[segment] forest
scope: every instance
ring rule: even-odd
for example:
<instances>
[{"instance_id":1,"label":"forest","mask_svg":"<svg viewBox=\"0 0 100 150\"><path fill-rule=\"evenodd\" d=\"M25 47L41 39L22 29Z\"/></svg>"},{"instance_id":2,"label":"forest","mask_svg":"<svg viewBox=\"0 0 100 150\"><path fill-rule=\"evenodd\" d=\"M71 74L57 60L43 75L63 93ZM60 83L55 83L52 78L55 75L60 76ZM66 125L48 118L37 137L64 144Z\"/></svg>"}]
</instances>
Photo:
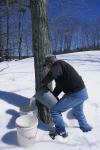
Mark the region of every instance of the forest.
<instances>
[{"instance_id":1,"label":"forest","mask_svg":"<svg viewBox=\"0 0 100 150\"><path fill-rule=\"evenodd\" d=\"M84 21L83 21L77 16L72 16L67 13L65 13L65 15L60 14L58 15L51 15L51 14L56 8L57 3L52 1L48 0L48 19L49 49L50 52L56 54L64 53L68 53L76 51L95 50L99 50L100 48L100 17L91 18ZM32 25L31 6L31 0L0 0L0 61L11 59L16 59L14 58L20 59L34 56L34 54L32 50L32 42L34 43L34 41L32 41ZM62 0L58 1L63 8L64 8L65 4L67 7L67 2L63 4L64 0L60 1ZM56 10L59 11L61 10Z\"/></svg>"}]
</instances>

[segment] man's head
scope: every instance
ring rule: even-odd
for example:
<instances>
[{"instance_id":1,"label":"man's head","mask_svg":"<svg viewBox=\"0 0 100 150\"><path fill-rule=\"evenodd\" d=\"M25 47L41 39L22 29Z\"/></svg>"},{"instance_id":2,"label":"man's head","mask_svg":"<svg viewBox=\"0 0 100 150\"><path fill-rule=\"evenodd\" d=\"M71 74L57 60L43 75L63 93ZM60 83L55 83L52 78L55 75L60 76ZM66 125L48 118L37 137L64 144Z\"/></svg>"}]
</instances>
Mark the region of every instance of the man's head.
<instances>
[{"instance_id":1,"label":"man's head","mask_svg":"<svg viewBox=\"0 0 100 150\"><path fill-rule=\"evenodd\" d=\"M46 67L51 68L53 64L57 61L56 55L47 55L45 58L45 62L44 66L48 66Z\"/></svg>"}]
</instances>

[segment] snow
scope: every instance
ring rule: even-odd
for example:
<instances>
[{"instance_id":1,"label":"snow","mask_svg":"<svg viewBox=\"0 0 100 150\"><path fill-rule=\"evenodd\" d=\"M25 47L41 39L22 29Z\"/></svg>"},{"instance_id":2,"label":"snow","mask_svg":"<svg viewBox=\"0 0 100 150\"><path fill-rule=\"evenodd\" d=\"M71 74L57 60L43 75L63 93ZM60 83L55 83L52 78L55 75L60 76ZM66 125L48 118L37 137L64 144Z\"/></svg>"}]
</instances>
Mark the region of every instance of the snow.
<instances>
[{"instance_id":1,"label":"snow","mask_svg":"<svg viewBox=\"0 0 100 150\"><path fill-rule=\"evenodd\" d=\"M78 127L77 119L76 121L71 114L71 110L66 111L68 112L63 113L63 117L65 122L66 130L67 130L69 135L67 138L63 139L59 135L53 142L48 135L48 132L49 126L40 122L39 123L37 132L35 142L32 147L24 148L19 146L17 142L17 138L15 122L16 119L19 115L19 107L25 104L25 105L29 104L29 100L35 93L35 87L34 64L34 59L32 58L25 59L18 61L14 61L4 62L0 63L0 140L0 150L27 150L25 149L32 150L42 150L40 149L47 150L51 150L51 148L58 150L99 150L100 148L100 116L99 118L100 110L100 99L99 101L100 93L99 91L100 87L100 51L90 51L86 52L81 52L68 54L64 54L57 56L60 59L62 59L68 62L74 66L83 78L85 82L88 91L89 97L87 101L85 103L84 108L85 114L89 123L93 126L93 130L92 131L87 133L83 133Z\"/></svg>"}]
</instances>

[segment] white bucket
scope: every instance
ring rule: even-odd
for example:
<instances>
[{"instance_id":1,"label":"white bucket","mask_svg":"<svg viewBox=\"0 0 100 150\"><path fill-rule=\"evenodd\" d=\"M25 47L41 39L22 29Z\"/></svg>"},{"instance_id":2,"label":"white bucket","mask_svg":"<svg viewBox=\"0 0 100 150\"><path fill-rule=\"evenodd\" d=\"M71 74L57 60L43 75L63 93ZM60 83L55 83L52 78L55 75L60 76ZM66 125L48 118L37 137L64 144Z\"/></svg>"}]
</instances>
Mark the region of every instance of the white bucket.
<instances>
[{"instance_id":1,"label":"white bucket","mask_svg":"<svg viewBox=\"0 0 100 150\"><path fill-rule=\"evenodd\" d=\"M25 115L18 117L16 120L17 134L17 136L18 144L23 147L28 147L33 145L34 144L37 131L38 119L37 120L36 116L26 115Z\"/></svg>"}]
</instances>

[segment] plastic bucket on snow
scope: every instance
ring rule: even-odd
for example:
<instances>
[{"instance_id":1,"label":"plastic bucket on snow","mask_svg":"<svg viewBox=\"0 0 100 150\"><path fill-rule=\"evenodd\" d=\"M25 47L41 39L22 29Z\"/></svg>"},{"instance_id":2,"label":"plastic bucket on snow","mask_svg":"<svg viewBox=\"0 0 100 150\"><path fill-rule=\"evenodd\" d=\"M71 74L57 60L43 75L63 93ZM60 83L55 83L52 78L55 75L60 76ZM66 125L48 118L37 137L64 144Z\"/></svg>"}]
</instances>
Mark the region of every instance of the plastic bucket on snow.
<instances>
[{"instance_id":1,"label":"plastic bucket on snow","mask_svg":"<svg viewBox=\"0 0 100 150\"><path fill-rule=\"evenodd\" d=\"M44 87L40 89L39 89L36 94L35 97L38 101L48 108L51 108L58 102L57 99L48 88Z\"/></svg>"},{"instance_id":2,"label":"plastic bucket on snow","mask_svg":"<svg viewBox=\"0 0 100 150\"><path fill-rule=\"evenodd\" d=\"M38 119L34 116L28 115L24 115L19 117L16 119L17 135L17 140L19 145L23 147L28 147L33 145L34 144L37 131Z\"/></svg>"}]
</instances>

